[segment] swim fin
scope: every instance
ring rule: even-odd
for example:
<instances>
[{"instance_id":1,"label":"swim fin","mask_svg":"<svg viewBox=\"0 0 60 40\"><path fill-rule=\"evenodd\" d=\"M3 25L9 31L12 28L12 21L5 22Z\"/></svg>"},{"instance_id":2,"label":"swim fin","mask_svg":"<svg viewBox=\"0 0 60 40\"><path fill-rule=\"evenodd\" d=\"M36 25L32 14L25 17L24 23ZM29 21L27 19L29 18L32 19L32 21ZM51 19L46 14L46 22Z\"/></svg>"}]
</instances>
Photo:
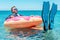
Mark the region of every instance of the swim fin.
<instances>
[{"instance_id":1,"label":"swim fin","mask_svg":"<svg viewBox=\"0 0 60 40\"><path fill-rule=\"evenodd\" d=\"M54 18L56 14L57 10L57 5L53 3L49 16L49 29L52 29L54 26Z\"/></svg>"},{"instance_id":2,"label":"swim fin","mask_svg":"<svg viewBox=\"0 0 60 40\"><path fill-rule=\"evenodd\" d=\"M42 16L42 18L44 26L44 30L47 31L48 30L48 26L49 22L48 24L49 18L48 20L49 16L49 12L50 6L49 2L44 2L43 5Z\"/></svg>"}]
</instances>

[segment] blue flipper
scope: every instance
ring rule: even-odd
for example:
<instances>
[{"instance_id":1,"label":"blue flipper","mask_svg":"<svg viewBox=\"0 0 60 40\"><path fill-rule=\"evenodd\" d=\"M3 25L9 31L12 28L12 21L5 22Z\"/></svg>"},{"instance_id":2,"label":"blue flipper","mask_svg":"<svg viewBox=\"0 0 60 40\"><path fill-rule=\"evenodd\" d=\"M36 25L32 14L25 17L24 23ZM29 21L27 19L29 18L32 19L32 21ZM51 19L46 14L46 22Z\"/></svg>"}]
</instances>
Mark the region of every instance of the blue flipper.
<instances>
[{"instance_id":1,"label":"blue flipper","mask_svg":"<svg viewBox=\"0 0 60 40\"><path fill-rule=\"evenodd\" d=\"M48 30L48 26L49 22L48 24L49 18L48 20L49 16L49 10L50 6L49 2L44 2L43 5L42 16L42 18L44 26L44 30L47 31Z\"/></svg>"},{"instance_id":2,"label":"blue flipper","mask_svg":"<svg viewBox=\"0 0 60 40\"><path fill-rule=\"evenodd\" d=\"M57 10L57 5L53 3L49 16L49 29L52 29L54 26L54 18L56 14Z\"/></svg>"}]
</instances>

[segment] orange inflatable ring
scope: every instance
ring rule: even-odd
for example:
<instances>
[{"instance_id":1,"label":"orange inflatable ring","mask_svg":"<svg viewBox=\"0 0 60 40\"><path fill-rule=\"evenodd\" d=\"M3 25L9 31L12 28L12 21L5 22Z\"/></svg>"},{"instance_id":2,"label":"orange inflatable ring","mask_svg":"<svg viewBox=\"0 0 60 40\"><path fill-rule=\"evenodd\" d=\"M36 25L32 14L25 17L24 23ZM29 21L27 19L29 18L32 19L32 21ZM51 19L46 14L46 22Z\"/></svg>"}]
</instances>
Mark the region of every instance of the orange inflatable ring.
<instances>
[{"instance_id":1,"label":"orange inflatable ring","mask_svg":"<svg viewBox=\"0 0 60 40\"><path fill-rule=\"evenodd\" d=\"M6 20L4 23L5 26L11 28L27 28L39 25L42 23L42 18L39 16L16 16L18 17L14 17Z\"/></svg>"}]
</instances>

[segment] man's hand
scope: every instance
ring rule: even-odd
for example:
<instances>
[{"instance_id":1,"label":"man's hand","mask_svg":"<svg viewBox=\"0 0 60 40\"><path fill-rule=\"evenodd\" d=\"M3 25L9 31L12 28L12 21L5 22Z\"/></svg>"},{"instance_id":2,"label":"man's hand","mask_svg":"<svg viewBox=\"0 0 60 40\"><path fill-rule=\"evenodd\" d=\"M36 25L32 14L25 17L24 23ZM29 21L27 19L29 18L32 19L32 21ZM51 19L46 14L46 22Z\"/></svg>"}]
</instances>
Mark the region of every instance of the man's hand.
<instances>
[{"instance_id":1,"label":"man's hand","mask_svg":"<svg viewBox=\"0 0 60 40\"><path fill-rule=\"evenodd\" d=\"M11 18L14 18L14 16L11 16Z\"/></svg>"}]
</instances>

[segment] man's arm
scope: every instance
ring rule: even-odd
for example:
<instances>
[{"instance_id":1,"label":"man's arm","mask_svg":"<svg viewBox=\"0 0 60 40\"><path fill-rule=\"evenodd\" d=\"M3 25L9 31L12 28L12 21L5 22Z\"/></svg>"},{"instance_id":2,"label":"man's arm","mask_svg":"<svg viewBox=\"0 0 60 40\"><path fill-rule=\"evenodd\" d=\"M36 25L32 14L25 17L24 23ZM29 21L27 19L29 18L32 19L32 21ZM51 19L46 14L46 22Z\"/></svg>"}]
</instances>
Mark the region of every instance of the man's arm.
<instances>
[{"instance_id":1,"label":"man's arm","mask_svg":"<svg viewBox=\"0 0 60 40\"><path fill-rule=\"evenodd\" d=\"M5 20L10 19L8 18L13 18L15 16L9 15Z\"/></svg>"},{"instance_id":2,"label":"man's arm","mask_svg":"<svg viewBox=\"0 0 60 40\"><path fill-rule=\"evenodd\" d=\"M19 16L23 16L18 14L17 14Z\"/></svg>"}]
</instances>

